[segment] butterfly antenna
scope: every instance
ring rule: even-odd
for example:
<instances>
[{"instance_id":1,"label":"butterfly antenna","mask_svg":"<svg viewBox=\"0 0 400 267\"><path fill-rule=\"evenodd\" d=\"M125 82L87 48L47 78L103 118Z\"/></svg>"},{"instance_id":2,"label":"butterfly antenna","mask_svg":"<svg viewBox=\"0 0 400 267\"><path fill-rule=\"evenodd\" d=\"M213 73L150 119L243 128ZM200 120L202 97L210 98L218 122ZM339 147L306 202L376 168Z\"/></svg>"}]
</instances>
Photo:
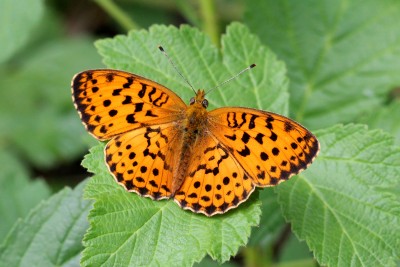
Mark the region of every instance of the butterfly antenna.
<instances>
[{"instance_id":1,"label":"butterfly antenna","mask_svg":"<svg viewBox=\"0 0 400 267\"><path fill-rule=\"evenodd\" d=\"M230 81L234 79L243 73L255 67L256 65L257 64L252 64L246 68L242 70L238 73L227 80L221 83L215 87L207 91L206 94L207 94L216 89L222 86Z\"/></svg>"},{"instance_id":2,"label":"butterfly antenna","mask_svg":"<svg viewBox=\"0 0 400 267\"><path fill-rule=\"evenodd\" d=\"M190 87L194 92L196 95L196 91L193 87L189 82L178 69L174 63L170 58L162 46L157 47L159 48L159 49L166 57L175 70L182 78Z\"/></svg>"}]
</instances>

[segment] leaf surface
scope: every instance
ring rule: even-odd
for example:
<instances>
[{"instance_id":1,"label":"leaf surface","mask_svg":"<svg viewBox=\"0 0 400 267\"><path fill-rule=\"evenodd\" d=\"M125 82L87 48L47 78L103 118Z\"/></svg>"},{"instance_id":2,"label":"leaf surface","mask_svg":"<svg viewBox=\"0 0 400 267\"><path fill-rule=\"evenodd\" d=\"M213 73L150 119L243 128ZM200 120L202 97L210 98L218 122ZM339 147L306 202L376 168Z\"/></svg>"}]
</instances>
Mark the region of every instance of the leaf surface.
<instances>
[{"instance_id":1,"label":"leaf surface","mask_svg":"<svg viewBox=\"0 0 400 267\"><path fill-rule=\"evenodd\" d=\"M400 2L391 0L384 1L366 0L337 1L321 0L289 1L257 0L249 1L245 19L251 30L259 36L264 43L271 47L274 52L287 63L290 80L290 110L295 119L313 129L327 127L339 122L353 122L358 116L371 110L375 110L383 104L389 91L400 84L400 27L398 27L398 18L400 14Z\"/></svg>"},{"instance_id":2,"label":"leaf surface","mask_svg":"<svg viewBox=\"0 0 400 267\"><path fill-rule=\"evenodd\" d=\"M0 262L5 266L79 266L80 255L82 248L82 239L84 234L88 227L87 216L92 202L88 200L83 200L82 196L85 183L83 182L73 190L66 188L54 195L31 211L29 215L16 223L4 242L0 248Z\"/></svg>"},{"instance_id":3,"label":"leaf surface","mask_svg":"<svg viewBox=\"0 0 400 267\"><path fill-rule=\"evenodd\" d=\"M316 132L321 144L321 154L313 165L303 174L279 186L276 190L286 218L292 223L293 232L301 239L305 239L320 264L331 266L394 266L395 260L399 258L400 238L400 148L393 146L393 139L389 135L377 130L368 131L364 125L348 125L346 126L336 126Z\"/></svg>"}]
</instances>

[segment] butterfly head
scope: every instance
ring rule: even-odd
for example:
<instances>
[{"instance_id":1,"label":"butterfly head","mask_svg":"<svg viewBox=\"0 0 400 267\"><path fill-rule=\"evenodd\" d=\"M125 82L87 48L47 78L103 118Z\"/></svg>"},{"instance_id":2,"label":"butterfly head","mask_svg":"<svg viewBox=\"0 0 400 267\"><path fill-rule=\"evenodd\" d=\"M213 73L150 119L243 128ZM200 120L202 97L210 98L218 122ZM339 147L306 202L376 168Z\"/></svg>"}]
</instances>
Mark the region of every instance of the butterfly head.
<instances>
[{"instance_id":1,"label":"butterfly head","mask_svg":"<svg viewBox=\"0 0 400 267\"><path fill-rule=\"evenodd\" d=\"M190 105L200 105L204 108L206 109L208 106L208 101L209 100L205 99L205 91L199 89L196 94L196 96L191 98L190 101Z\"/></svg>"}]
</instances>

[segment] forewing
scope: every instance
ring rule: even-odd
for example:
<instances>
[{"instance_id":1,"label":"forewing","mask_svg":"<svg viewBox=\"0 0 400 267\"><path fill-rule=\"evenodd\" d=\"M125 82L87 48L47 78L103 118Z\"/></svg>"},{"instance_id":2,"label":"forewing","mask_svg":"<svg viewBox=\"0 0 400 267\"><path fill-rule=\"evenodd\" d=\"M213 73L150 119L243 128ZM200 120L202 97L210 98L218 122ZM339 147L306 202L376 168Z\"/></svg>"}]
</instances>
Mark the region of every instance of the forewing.
<instances>
[{"instance_id":1,"label":"forewing","mask_svg":"<svg viewBox=\"0 0 400 267\"><path fill-rule=\"evenodd\" d=\"M209 112L209 129L212 133L226 148L242 167L251 178L254 184L262 187L276 185L281 181L289 179L293 175L297 174L308 167L316 156L319 150L319 145L318 141L314 135L304 127L290 119L274 113L246 108L221 108Z\"/></svg>"},{"instance_id":2,"label":"forewing","mask_svg":"<svg viewBox=\"0 0 400 267\"><path fill-rule=\"evenodd\" d=\"M105 148L106 162L110 170L117 182L124 186L128 191L133 191L143 196L150 197L153 199L159 199L171 197L171 187L173 176L173 168L176 164L176 158L179 154L179 146L177 144L181 138L181 131L177 130L176 125L171 123L157 126L150 126L134 130L123 135L118 136L109 141Z\"/></svg>"},{"instance_id":3,"label":"forewing","mask_svg":"<svg viewBox=\"0 0 400 267\"><path fill-rule=\"evenodd\" d=\"M175 195L175 200L182 208L191 210L198 213L202 213L208 216L225 212L230 209L235 207L247 199L254 189L254 186L250 178L237 161L219 141L210 135L199 139L194 148L186 178L180 188Z\"/></svg>"},{"instance_id":4,"label":"forewing","mask_svg":"<svg viewBox=\"0 0 400 267\"><path fill-rule=\"evenodd\" d=\"M167 88L148 79L127 72L108 69L103 69L99 70L90 70L79 73L74 76L71 84L73 101L87 130L96 138L102 140L109 139L117 135L142 127L170 122L181 118L186 105L177 95Z\"/></svg>"}]
</instances>

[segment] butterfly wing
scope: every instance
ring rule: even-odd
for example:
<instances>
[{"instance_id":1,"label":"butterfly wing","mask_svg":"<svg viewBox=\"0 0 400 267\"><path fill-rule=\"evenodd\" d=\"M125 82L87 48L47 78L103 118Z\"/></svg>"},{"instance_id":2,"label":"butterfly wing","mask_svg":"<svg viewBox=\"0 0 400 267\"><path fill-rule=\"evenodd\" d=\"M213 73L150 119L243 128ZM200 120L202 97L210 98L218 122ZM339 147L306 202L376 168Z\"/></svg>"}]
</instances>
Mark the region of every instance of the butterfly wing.
<instances>
[{"instance_id":1,"label":"butterfly wing","mask_svg":"<svg viewBox=\"0 0 400 267\"><path fill-rule=\"evenodd\" d=\"M238 162L230 153L227 148L213 136L209 135L200 139L196 144L193 149L187 176L182 185L173 198L182 208L191 210L198 213L202 213L208 216L225 212L228 210L237 206L248 198L254 188L253 182Z\"/></svg>"},{"instance_id":2,"label":"butterfly wing","mask_svg":"<svg viewBox=\"0 0 400 267\"><path fill-rule=\"evenodd\" d=\"M208 129L209 135L202 136L193 148L193 152L186 178L175 196L175 200L182 208L187 209L210 216L225 212L245 201L253 191L256 186L263 187L275 185L306 168L316 156L319 150L319 144L315 136L302 126L286 117L276 114L248 108L221 108L210 112L208 119Z\"/></svg>"},{"instance_id":3,"label":"butterfly wing","mask_svg":"<svg viewBox=\"0 0 400 267\"><path fill-rule=\"evenodd\" d=\"M106 140L123 133L142 127L170 122L179 119L183 115L182 111L186 108L185 104L177 95L167 88L148 79L124 71L105 69L99 70L90 70L79 73L75 75L72 81L72 95L74 103L87 130L96 138L100 140Z\"/></svg>"},{"instance_id":4,"label":"butterfly wing","mask_svg":"<svg viewBox=\"0 0 400 267\"><path fill-rule=\"evenodd\" d=\"M179 131L174 123L170 123L154 126L149 126L137 129L116 137L109 141L105 148L106 162L110 171L113 175L117 182L124 186L129 191L133 191L141 195L157 199L167 198L171 196L171 190L173 171L179 152L179 141L182 137L182 131Z\"/></svg>"},{"instance_id":5,"label":"butterfly wing","mask_svg":"<svg viewBox=\"0 0 400 267\"><path fill-rule=\"evenodd\" d=\"M236 160L252 180L254 185L262 187L275 185L284 180L288 179L292 176L307 168L316 156L319 150L319 145L318 141L314 135L304 127L288 118L274 113L247 108L220 108L209 112L209 128L212 133L223 145Z\"/></svg>"}]
</instances>

